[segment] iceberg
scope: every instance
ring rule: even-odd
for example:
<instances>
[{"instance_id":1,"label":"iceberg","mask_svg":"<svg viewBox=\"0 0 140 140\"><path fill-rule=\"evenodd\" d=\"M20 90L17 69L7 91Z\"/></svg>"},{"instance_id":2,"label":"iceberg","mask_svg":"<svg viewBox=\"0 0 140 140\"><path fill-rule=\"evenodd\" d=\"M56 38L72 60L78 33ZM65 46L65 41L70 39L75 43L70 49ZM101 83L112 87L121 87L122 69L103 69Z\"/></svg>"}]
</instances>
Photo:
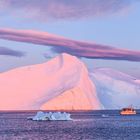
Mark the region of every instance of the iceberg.
<instances>
[{"instance_id":1,"label":"iceberg","mask_svg":"<svg viewBox=\"0 0 140 140\"><path fill-rule=\"evenodd\" d=\"M140 82L136 78L129 75L113 69L109 68L97 68L99 69L94 69L90 74L90 76L96 86L96 88L100 102L106 110L107 109L119 109L127 106L132 105L136 108L139 108L140 106Z\"/></svg>"},{"instance_id":2,"label":"iceberg","mask_svg":"<svg viewBox=\"0 0 140 140\"><path fill-rule=\"evenodd\" d=\"M100 104L97 97L96 88L92 82L88 74L89 74L87 69L83 62L82 62L77 58L68 54L63 53L48 61L44 63L16 68L0 74L0 110L22 110L20 109L29 110L87 110L100 109Z\"/></svg>"},{"instance_id":3,"label":"iceberg","mask_svg":"<svg viewBox=\"0 0 140 140\"><path fill-rule=\"evenodd\" d=\"M121 72L108 68L102 68L94 69L90 74L84 63L74 56L68 55L70 54L63 53L45 63L27 66L22 67L11 70L0 74L0 110L51 110L83 110L108 109L113 109L122 108L131 104L136 107L140 108L140 101L139 103L140 95L140 80L136 78ZM68 119L68 114L62 113L44 113L38 112L34 120L43 120L50 119L55 120L62 119Z\"/></svg>"},{"instance_id":4,"label":"iceberg","mask_svg":"<svg viewBox=\"0 0 140 140\"><path fill-rule=\"evenodd\" d=\"M47 113L40 111L38 111L36 115L32 117L30 117L26 118L34 121L46 121L47 120L54 121L52 120L57 121L67 121L72 120L71 116L70 118L71 114L64 112L47 112L49 113L45 112Z\"/></svg>"}]
</instances>

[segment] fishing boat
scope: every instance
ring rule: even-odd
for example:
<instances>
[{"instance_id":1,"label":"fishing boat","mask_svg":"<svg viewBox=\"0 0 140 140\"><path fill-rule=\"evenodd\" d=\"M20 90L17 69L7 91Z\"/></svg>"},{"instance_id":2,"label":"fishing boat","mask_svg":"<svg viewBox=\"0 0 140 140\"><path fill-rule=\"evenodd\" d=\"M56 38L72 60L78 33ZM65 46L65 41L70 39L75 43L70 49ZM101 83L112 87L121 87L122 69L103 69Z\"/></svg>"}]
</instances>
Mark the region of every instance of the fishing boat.
<instances>
[{"instance_id":1,"label":"fishing boat","mask_svg":"<svg viewBox=\"0 0 140 140\"><path fill-rule=\"evenodd\" d=\"M128 108L124 108L120 111L120 115L135 115L136 114L136 110L132 107L126 107Z\"/></svg>"}]
</instances>

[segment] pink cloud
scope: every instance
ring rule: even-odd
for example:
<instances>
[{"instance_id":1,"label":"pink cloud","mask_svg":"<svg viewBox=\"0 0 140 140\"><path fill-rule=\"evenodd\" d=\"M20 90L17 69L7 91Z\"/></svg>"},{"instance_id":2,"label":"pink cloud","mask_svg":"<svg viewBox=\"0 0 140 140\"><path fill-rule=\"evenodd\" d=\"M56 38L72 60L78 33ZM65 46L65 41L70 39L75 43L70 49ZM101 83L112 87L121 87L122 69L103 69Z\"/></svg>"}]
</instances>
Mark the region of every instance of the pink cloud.
<instances>
[{"instance_id":1,"label":"pink cloud","mask_svg":"<svg viewBox=\"0 0 140 140\"><path fill-rule=\"evenodd\" d=\"M76 56L89 58L104 59L124 60L135 61L140 61L140 51L133 51L125 49L120 49L105 45L92 43L85 42L72 40L67 38L51 34L50 34L46 32L42 32L29 30L25 30L7 29L0 29L0 38L3 39L11 40L16 41L30 43L42 45L46 46L51 46L53 51L58 52L66 52L70 54L76 55Z\"/></svg>"},{"instance_id":2,"label":"pink cloud","mask_svg":"<svg viewBox=\"0 0 140 140\"><path fill-rule=\"evenodd\" d=\"M18 16L19 14L19 12L29 17L37 18L48 21L48 20L64 19L75 19L92 17L101 16L103 15L115 13L121 11L125 9L129 6L134 2L138 0L40 0L15 0L5 0L1 2L0 1L1 9L11 10L10 11L10 13L14 13L15 15L15 11L19 11L17 13Z\"/></svg>"}]
</instances>

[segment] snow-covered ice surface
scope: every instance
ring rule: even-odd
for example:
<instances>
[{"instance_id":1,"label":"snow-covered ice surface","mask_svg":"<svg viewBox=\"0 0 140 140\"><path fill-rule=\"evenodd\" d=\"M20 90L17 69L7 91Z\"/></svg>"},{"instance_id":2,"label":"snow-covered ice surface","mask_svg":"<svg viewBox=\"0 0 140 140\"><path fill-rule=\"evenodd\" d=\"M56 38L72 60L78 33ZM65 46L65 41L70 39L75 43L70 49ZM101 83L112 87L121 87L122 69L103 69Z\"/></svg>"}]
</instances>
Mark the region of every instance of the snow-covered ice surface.
<instances>
[{"instance_id":1,"label":"snow-covered ice surface","mask_svg":"<svg viewBox=\"0 0 140 140\"><path fill-rule=\"evenodd\" d=\"M21 109L30 110L84 110L91 110L104 108L107 109L115 109L124 107L132 104L135 107L140 107L140 80L128 75L118 71L111 69L107 68L93 69L93 71L89 73L84 63L74 56L68 55L70 54L63 53L47 62L42 64L38 64L14 69L0 74L0 110L23 110Z\"/></svg>"},{"instance_id":2,"label":"snow-covered ice surface","mask_svg":"<svg viewBox=\"0 0 140 140\"><path fill-rule=\"evenodd\" d=\"M132 105L135 107L140 107L140 84L139 80L135 80L137 79L133 77L118 71L108 68L100 68L98 69L94 69L90 74L90 78L91 76L92 80L96 86L97 94L98 92L98 97L100 101L105 109L115 109L125 107L131 105Z\"/></svg>"},{"instance_id":3,"label":"snow-covered ice surface","mask_svg":"<svg viewBox=\"0 0 140 140\"><path fill-rule=\"evenodd\" d=\"M0 110L7 110L26 109L24 110L31 109L36 110L40 109L49 110L91 110L100 108L100 104L97 97L96 88L90 79L88 75L88 71L85 65L77 58L73 56L63 53L49 61L45 63L17 68L0 74Z\"/></svg>"},{"instance_id":4,"label":"snow-covered ice surface","mask_svg":"<svg viewBox=\"0 0 140 140\"><path fill-rule=\"evenodd\" d=\"M46 113L41 111L38 111L36 115L32 117L28 118L29 119L36 121L43 121L48 120L59 121L63 120L64 121L72 120L73 119L69 116L72 116L68 113L64 112L50 112Z\"/></svg>"}]
</instances>

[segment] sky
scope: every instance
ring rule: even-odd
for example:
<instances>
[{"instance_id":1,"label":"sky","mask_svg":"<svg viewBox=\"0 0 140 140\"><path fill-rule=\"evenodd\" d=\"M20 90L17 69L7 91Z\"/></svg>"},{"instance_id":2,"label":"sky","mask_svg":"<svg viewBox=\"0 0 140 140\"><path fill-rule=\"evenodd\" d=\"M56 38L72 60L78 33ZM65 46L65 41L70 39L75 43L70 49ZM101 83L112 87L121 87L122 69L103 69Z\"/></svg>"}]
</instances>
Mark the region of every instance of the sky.
<instances>
[{"instance_id":1,"label":"sky","mask_svg":"<svg viewBox=\"0 0 140 140\"><path fill-rule=\"evenodd\" d=\"M0 0L0 72L4 72L17 67L41 63L45 62L59 54L65 52L76 56L84 62L90 70L100 67L108 67L122 71L138 78L140 78L140 38L140 20L139 16L140 12L140 4L139 0L70 0L41 0L43 1L35 0L26 0L22 1L16 0Z\"/></svg>"}]
</instances>

